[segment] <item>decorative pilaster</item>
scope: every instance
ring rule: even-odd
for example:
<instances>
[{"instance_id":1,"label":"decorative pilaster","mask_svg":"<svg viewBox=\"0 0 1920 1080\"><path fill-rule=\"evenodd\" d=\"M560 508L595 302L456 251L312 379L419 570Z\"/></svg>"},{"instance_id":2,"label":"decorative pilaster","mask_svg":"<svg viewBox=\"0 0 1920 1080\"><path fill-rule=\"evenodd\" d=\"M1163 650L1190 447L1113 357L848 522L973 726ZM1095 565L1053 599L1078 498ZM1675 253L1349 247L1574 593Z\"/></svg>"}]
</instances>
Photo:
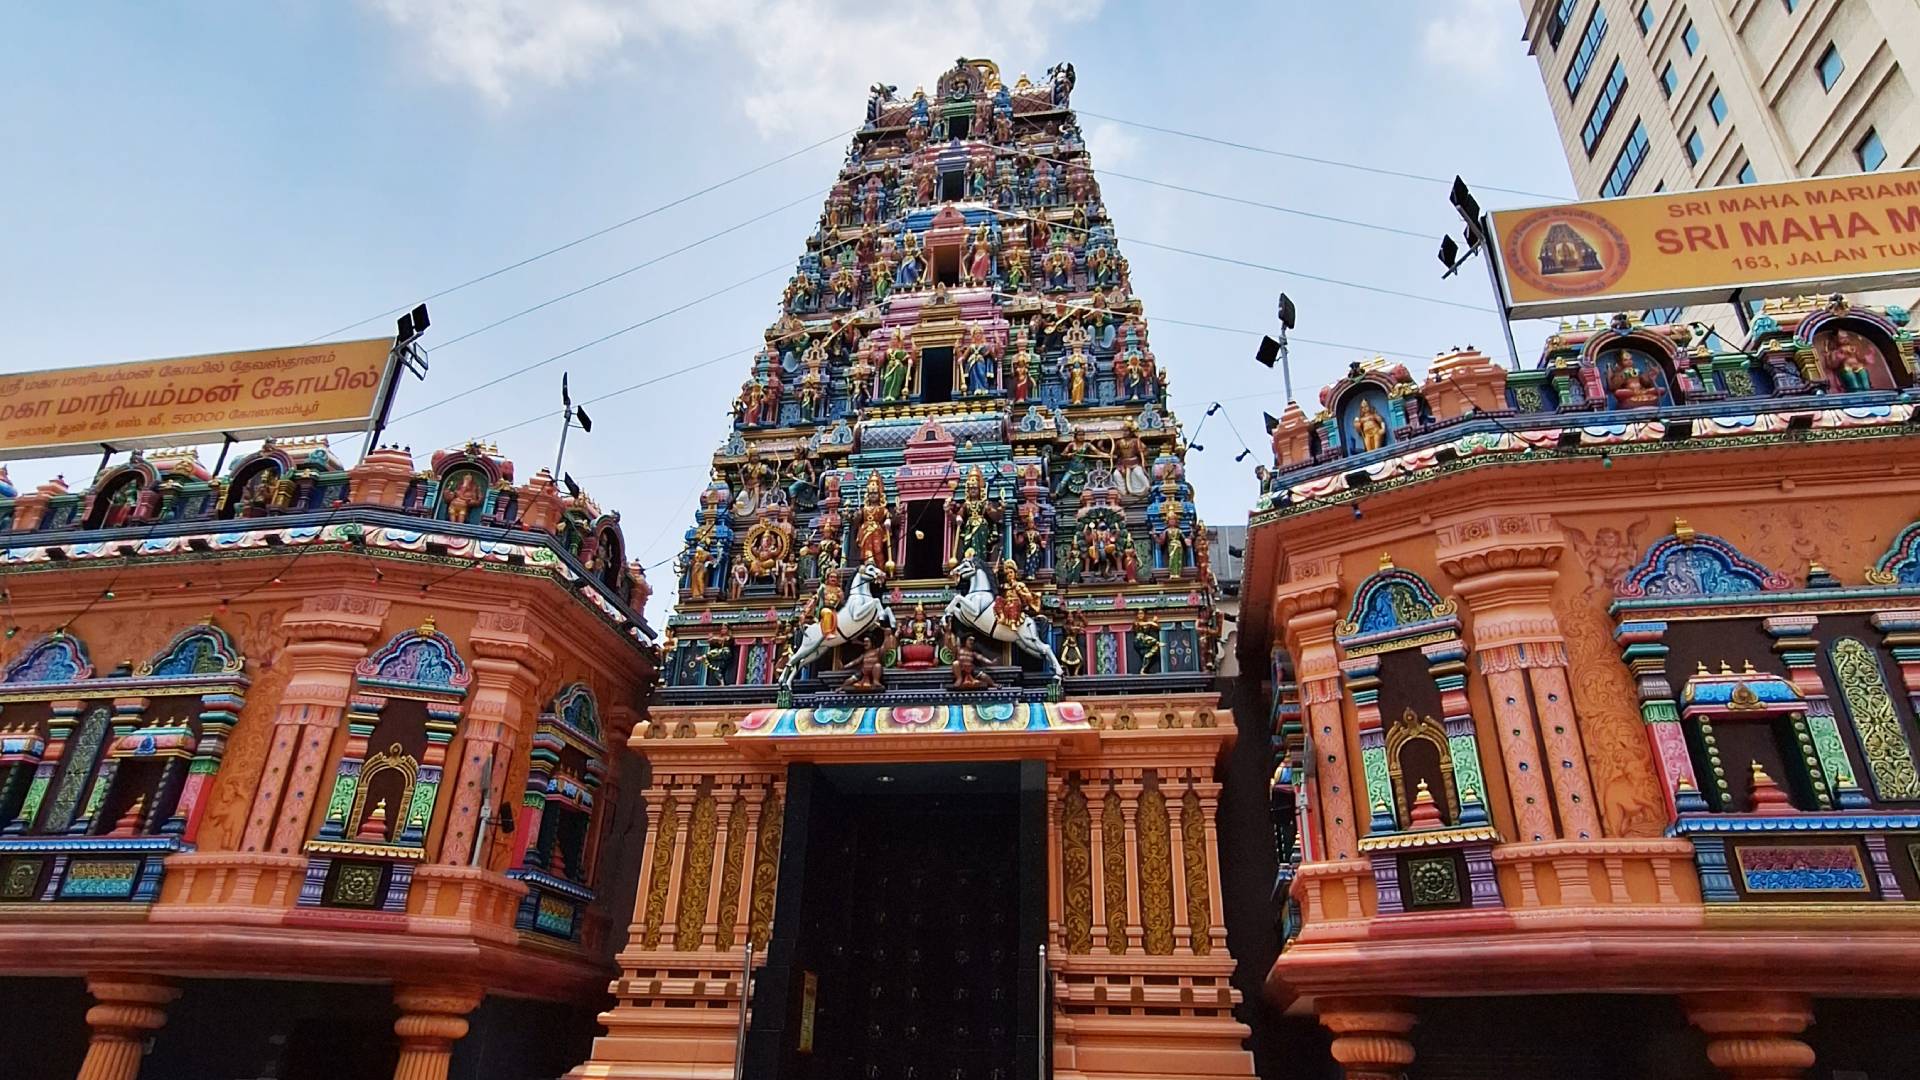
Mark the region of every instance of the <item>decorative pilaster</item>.
<instances>
[{"instance_id":1,"label":"decorative pilaster","mask_svg":"<svg viewBox=\"0 0 1920 1080\"><path fill-rule=\"evenodd\" d=\"M1753 992L1693 995L1682 999L1690 1022L1708 1036L1707 1055L1713 1065L1732 1080L1799 1080L1816 1060L1811 1046L1799 1037L1812 1021L1811 999L1801 994Z\"/></svg>"},{"instance_id":2,"label":"decorative pilaster","mask_svg":"<svg viewBox=\"0 0 1920 1080\"><path fill-rule=\"evenodd\" d=\"M523 614L515 611L487 611L480 614L468 639L473 677L462 730L461 754L438 859L440 864L470 864L482 806L497 807L520 741L529 735L537 709L532 697L539 679L552 660Z\"/></svg>"},{"instance_id":3,"label":"decorative pilaster","mask_svg":"<svg viewBox=\"0 0 1920 1080\"><path fill-rule=\"evenodd\" d=\"M1341 860L1355 858L1358 832L1341 707L1340 675L1334 633L1338 617L1340 559L1330 556L1313 564L1288 567L1294 578L1278 588L1276 599L1278 622L1284 625L1289 654L1294 658L1296 682L1311 760L1307 771L1317 789L1305 812L1302 829L1316 831L1325 841L1318 851L1324 859Z\"/></svg>"},{"instance_id":4,"label":"decorative pilaster","mask_svg":"<svg viewBox=\"0 0 1920 1080\"><path fill-rule=\"evenodd\" d=\"M289 613L281 622L289 640L277 661L290 671L275 712L272 739L242 839L241 850L291 854L298 851L306 835L334 736L351 694L355 667L379 632L390 605L386 600L345 592L308 597L299 610Z\"/></svg>"},{"instance_id":5,"label":"decorative pilaster","mask_svg":"<svg viewBox=\"0 0 1920 1080\"><path fill-rule=\"evenodd\" d=\"M1856 779L1858 773L1849 760L1827 688L1816 665L1818 642L1812 637L1818 618L1812 615L1773 616L1762 621L1767 633L1775 639L1773 649L1787 668L1790 682L1806 704L1805 725L1817 759L1818 782L1813 785L1820 809L1831 809L1836 804L1844 809L1861 809L1870 805Z\"/></svg>"},{"instance_id":6,"label":"decorative pilaster","mask_svg":"<svg viewBox=\"0 0 1920 1080\"><path fill-rule=\"evenodd\" d=\"M393 1028L399 1042L399 1053L393 1080L445 1080L448 1074L453 1043L466 1035L469 1025L465 1018L482 1000L485 991L471 988L396 985L393 998L401 1013Z\"/></svg>"},{"instance_id":7,"label":"decorative pilaster","mask_svg":"<svg viewBox=\"0 0 1920 1080\"><path fill-rule=\"evenodd\" d=\"M1660 621L1622 621L1613 635L1621 646L1623 658L1635 676L1643 722L1671 819L1681 813L1702 812L1709 808L1691 759L1681 721L1678 703L1666 674L1668 647L1664 642L1667 623ZM1715 778L1716 791L1725 792L1725 777Z\"/></svg>"},{"instance_id":8,"label":"decorative pilaster","mask_svg":"<svg viewBox=\"0 0 1920 1080\"><path fill-rule=\"evenodd\" d=\"M91 1032L87 1053L78 1073L78 1080L136 1080L149 1036L166 1024L166 1006L177 998L180 992L164 979L147 974L105 973L88 976L88 990L97 1002L85 1015Z\"/></svg>"},{"instance_id":9,"label":"decorative pilaster","mask_svg":"<svg viewBox=\"0 0 1920 1080\"><path fill-rule=\"evenodd\" d=\"M1334 1036L1330 1049L1331 1056L1342 1067L1345 1080L1403 1080L1406 1068L1414 1061L1414 1047L1408 1036L1417 1021L1410 1000L1398 998L1325 998L1317 1003L1318 1019Z\"/></svg>"},{"instance_id":10,"label":"decorative pilaster","mask_svg":"<svg viewBox=\"0 0 1920 1080\"><path fill-rule=\"evenodd\" d=\"M18 811L0 832L11 834L22 833L33 826L77 726L85 703L79 700L58 700L51 703L46 746L33 773L26 795ZM72 801L77 801L78 795L75 791Z\"/></svg>"},{"instance_id":11,"label":"decorative pilaster","mask_svg":"<svg viewBox=\"0 0 1920 1080\"><path fill-rule=\"evenodd\" d=\"M238 693L210 693L203 696L199 719L200 733L182 790L171 817L162 828L161 832L181 835L188 844L196 842L207 795L219 770L231 731L238 721L245 699Z\"/></svg>"}]
</instances>

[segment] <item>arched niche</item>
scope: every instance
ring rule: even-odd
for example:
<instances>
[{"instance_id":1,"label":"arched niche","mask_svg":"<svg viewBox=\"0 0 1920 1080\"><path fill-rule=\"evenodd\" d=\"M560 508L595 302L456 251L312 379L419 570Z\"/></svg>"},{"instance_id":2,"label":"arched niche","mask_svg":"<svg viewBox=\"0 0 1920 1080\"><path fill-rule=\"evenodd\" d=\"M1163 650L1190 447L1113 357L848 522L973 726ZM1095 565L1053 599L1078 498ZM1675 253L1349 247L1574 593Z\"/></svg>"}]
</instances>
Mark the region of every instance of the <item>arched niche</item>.
<instances>
[{"instance_id":1,"label":"arched niche","mask_svg":"<svg viewBox=\"0 0 1920 1080\"><path fill-rule=\"evenodd\" d=\"M435 498L434 518L459 524L480 523L490 509L489 475L479 464L460 464L448 468L440 476Z\"/></svg>"},{"instance_id":2,"label":"arched niche","mask_svg":"<svg viewBox=\"0 0 1920 1080\"><path fill-rule=\"evenodd\" d=\"M1789 589L1789 580L1745 555L1728 542L1714 535L1697 533L1679 521L1674 534L1655 541L1615 589L1621 599L1711 597Z\"/></svg>"},{"instance_id":3,"label":"arched niche","mask_svg":"<svg viewBox=\"0 0 1920 1080\"><path fill-rule=\"evenodd\" d=\"M85 646L78 637L60 632L55 632L35 642L6 668L3 682L7 684L78 682L92 677L93 668Z\"/></svg>"},{"instance_id":4,"label":"arched niche","mask_svg":"<svg viewBox=\"0 0 1920 1080\"><path fill-rule=\"evenodd\" d=\"M1882 316L1865 310L1836 305L1806 317L1795 330L1802 370L1811 385L1824 386L1830 394L1902 389L1912 385L1913 380L1895 345L1895 327Z\"/></svg>"},{"instance_id":5,"label":"arched niche","mask_svg":"<svg viewBox=\"0 0 1920 1080\"><path fill-rule=\"evenodd\" d=\"M149 510L146 494L158 480L158 473L148 462L137 461L105 475L94 485L83 522L85 529L96 529L120 527L141 520Z\"/></svg>"},{"instance_id":6,"label":"arched niche","mask_svg":"<svg viewBox=\"0 0 1920 1080\"><path fill-rule=\"evenodd\" d=\"M1343 392L1338 398L1335 414L1338 418L1338 428L1343 447L1348 456L1358 455L1382 448L1394 441L1396 424L1393 420L1395 409L1386 391L1371 382L1360 382Z\"/></svg>"},{"instance_id":7,"label":"arched niche","mask_svg":"<svg viewBox=\"0 0 1920 1080\"><path fill-rule=\"evenodd\" d=\"M261 451L236 463L219 512L221 518L248 517L261 515L275 509L284 509L290 505L291 485L284 484L291 463L277 451Z\"/></svg>"},{"instance_id":8,"label":"arched niche","mask_svg":"<svg viewBox=\"0 0 1920 1080\"><path fill-rule=\"evenodd\" d=\"M1598 388L1610 411L1667 406L1683 403L1685 398L1678 372L1678 357L1671 342L1652 335L1605 330L1595 334L1584 344L1583 359L1591 365Z\"/></svg>"}]
</instances>

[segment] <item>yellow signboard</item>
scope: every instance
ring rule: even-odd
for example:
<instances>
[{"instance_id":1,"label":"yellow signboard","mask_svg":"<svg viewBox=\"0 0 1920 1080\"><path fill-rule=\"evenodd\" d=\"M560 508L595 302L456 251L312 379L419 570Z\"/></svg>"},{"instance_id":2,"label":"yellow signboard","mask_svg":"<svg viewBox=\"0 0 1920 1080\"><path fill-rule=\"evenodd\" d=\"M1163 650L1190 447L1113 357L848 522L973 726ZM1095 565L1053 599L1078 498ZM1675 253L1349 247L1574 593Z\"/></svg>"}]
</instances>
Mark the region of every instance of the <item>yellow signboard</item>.
<instances>
[{"instance_id":1,"label":"yellow signboard","mask_svg":"<svg viewBox=\"0 0 1920 1080\"><path fill-rule=\"evenodd\" d=\"M374 339L23 373L0 373L0 459L88 452L106 447L122 450L210 442L229 436L237 440L358 430L368 427L393 376L390 360L394 338Z\"/></svg>"},{"instance_id":2,"label":"yellow signboard","mask_svg":"<svg viewBox=\"0 0 1920 1080\"><path fill-rule=\"evenodd\" d=\"M1737 290L1745 298L1835 290L1862 291L1920 284L1920 168L1893 172L1711 189L1493 212L1492 227L1508 301L1514 317L1562 315L1728 301Z\"/></svg>"}]
</instances>

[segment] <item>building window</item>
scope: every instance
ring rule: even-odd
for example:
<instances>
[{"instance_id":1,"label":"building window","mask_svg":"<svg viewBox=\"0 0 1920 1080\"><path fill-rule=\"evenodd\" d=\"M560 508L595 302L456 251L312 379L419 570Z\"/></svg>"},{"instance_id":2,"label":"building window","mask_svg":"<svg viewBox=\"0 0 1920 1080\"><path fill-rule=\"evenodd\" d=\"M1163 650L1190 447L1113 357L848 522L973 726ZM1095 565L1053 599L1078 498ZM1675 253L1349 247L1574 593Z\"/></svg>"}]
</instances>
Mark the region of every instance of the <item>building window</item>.
<instances>
[{"instance_id":1,"label":"building window","mask_svg":"<svg viewBox=\"0 0 1920 1080\"><path fill-rule=\"evenodd\" d=\"M1693 23L1689 21L1682 33L1682 40L1688 55L1692 56L1697 53L1699 46L1699 36Z\"/></svg>"},{"instance_id":2,"label":"building window","mask_svg":"<svg viewBox=\"0 0 1920 1080\"><path fill-rule=\"evenodd\" d=\"M1657 182L1656 186L1653 190L1653 193L1663 193L1666 189L1666 183L1663 178L1661 181Z\"/></svg>"},{"instance_id":3,"label":"building window","mask_svg":"<svg viewBox=\"0 0 1920 1080\"><path fill-rule=\"evenodd\" d=\"M1875 129L1869 128L1855 148L1855 155L1863 171L1875 171L1885 162L1887 155L1882 140Z\"/></svg>"},{"instance_id":4,"label":"building window","mask_svg":"<svg viewBox=\"0 0 1920 1080\"><path fill-rule=\"evenodd\" d=\"M1583 145L1587 153L1591 157L1605 132L1626 88L1626 79L1621 62L1616 59L1583 127L1582 133Z\"/></svg>"},{"instance_id":5,"label":"building window","mask_svg":"<svg viewBox=\"0 0 1920 1080\"><path fill-rule=\"evenodd\" d=\"M1673 65L1670 60L1665 65L1659 77L1659 81L1664 97L1670 98L1677 87L1677 75Z\"/></svg>"},{"instance_id":6,"label":"building window","mask_svg":"<svg viewBox=\"0 0 1920 1080\"><path fill-rule=\"evenodd\" d=\"M1557 49L1579 0L1559 0L1547 23L1547 34L1551 47Z\"/></svg>"},{"instance_id":7,"label":"building window","mask_svg":"<svg viewBox=\"0 0 1920 1080\"><path fill-rule=\"evenodd\" d=\"M1690 164L1697 164L1704 153L1704 145L1697 128L1689 132L1685 140L1684 148Z\"/></svg>"},{"instance_id":8,"label":"building window","mask_svg":"<svg viewBox=\"0 0 1920 1080\"><path fill-rule=\"evenodd\" d=\"M1643 36L1650 32L1654 25L1655 19L1651 7L1650 0L1643 0L1637 12L1637 20Z\"/></svg>"},{"instance_id":9,"label":"building window","mask_svg":"<svg viewBox=\"0 0 1920 1080\"><path fill-rule=\"evenodd\" d=\"M1792 13L1797 7L1798 0L1782 0L1784 8L1788 13Z\"/></svg>"},{"instance_id":10,"label":"building window","mask_svg":"<svg viewBox=\"0 0 1920 1080\"><path fill-rule=\"evenodd\" d=\"M1671 325L1677 323L1685 309L1678 307L1668 307L1659 309L1648 309L1643 316L1643 324L1650 326Z\"/></svg>"},{"instance_id":11,"label":"building window","mask_svg":"<svg viewBox=\"0 0 1920 1080\"><path fill-rule=\"evenodd\" d=\"M1597 5L1587 23L1564 78L1564 82L1570 99L1576 97L1595 60L1607 28L1604 12Z\"/></svg>"},{"instance_id":12,"label":"building window","mask_svg":"<svg viewBox=\"0 0 1920 1080\"><path fill-rule=\"evenodd\" d=\"M1727 110L1726 102L1721 91L1716 88L1708 102L1710 112L1717 126L1725 121Z\"/></svg>"},{"instance_id":13,"label":"building window","mask_svg":"<svg viewBox=\"0 0 1920 1080\"><path fill-rule=\"evenodd\" d=\"M1648 151L1648 138L1642 122L1637 119L1600 191L1602 198L1613 198L1625 193L1645 159Z\"/></svg>"},{"instance_id":14,"label":"building window","mask_svg":"<svg viewBox=\"0 0 1920 1080\"><path fill-rule=\"evenodd\" d=\"M1816 71L1823 89L1830 91L1838 81L1844 69L1844 65L1834 45L1830 43L1817 61Z\"/></svg>"},{"instance_id":15,"label":"building window","mask_svg":"<svg viewBox=\"0 0 1920 1080\"><path fill-rule=\"evenodd\" d=\"M1757 177L1750 161L1743 164L1737 175L1737 179L1738 183L1743 185L1757 183Z\"/></svg>"}]
</instances>

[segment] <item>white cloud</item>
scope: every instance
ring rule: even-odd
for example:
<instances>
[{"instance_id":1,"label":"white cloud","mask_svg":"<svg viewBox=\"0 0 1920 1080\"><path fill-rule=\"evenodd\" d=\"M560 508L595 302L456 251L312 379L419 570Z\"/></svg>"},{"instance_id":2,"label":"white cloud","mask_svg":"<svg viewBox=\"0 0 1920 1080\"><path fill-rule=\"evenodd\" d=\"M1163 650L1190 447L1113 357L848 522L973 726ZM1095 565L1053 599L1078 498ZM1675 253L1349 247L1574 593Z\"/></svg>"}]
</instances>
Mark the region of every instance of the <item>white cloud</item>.
<instances>
[{"instance_id":1,"label":"white cloud","mask_svg":"<svg viewBox=\"0 0 1920 1080\"><path fill-rule=\"evenodd\" d=\"M1124 166L1137 159L1143 146L1142 140L1133 129L1105 120L1091 120L1083 125L1087 147L1096 168Z\"/></svg>"},{"instance_id":2,"label":"white cloud","mask_svg":"<svg viewBox=\"0 0 1920 1080\"><path fill-rule=\"evenodd\" d=\"M398 27L422 37L439 78L469 86L494 105L506 105L525 89L562 86L682 45L715 46L738 57L739 68L732 87L749 119L764 133L857 120L864 90L878 77L900 81L902 95L949 67L957 55L982 56L1013 62L1045 56L1053 32L1096 14L1102 0L957 0L948 3L884 5L843 0L370 0L374 9Z\"/></svg>"},{"instance_id":3,"label":"white cloud","mask_svg":"<svg viewBox=\"0 0 1920 1080\"><path fill-rule=\"evenodd\" d=\"M1429 63L1454 71L1479 77L1493 76L1501 72L1508 52L1518 47L1508 19L1513 7L1511 0L1447 0L1433 5L1435 12L1422 29L1421 42L1423 55Z\"/></svg>"}]
</instances>

